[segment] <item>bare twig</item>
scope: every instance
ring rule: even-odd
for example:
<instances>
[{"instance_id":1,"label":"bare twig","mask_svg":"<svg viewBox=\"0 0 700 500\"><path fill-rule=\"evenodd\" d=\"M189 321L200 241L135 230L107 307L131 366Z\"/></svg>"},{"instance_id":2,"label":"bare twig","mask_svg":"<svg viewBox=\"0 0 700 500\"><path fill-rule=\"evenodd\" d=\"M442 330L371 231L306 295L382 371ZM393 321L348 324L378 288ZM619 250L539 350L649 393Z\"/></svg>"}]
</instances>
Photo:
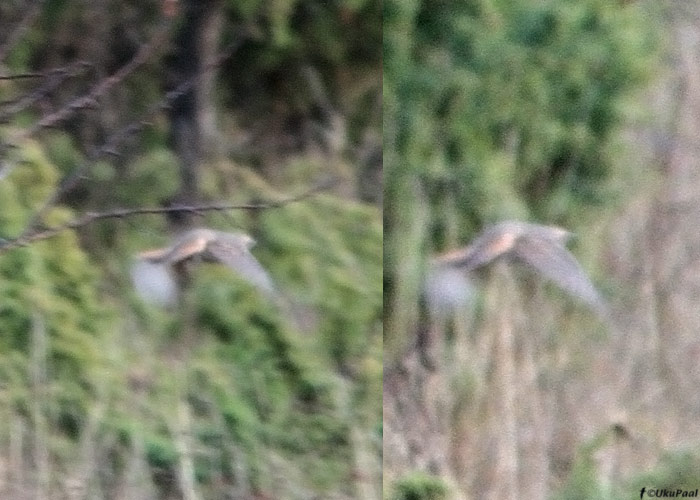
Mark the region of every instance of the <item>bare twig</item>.
<instances>
[{"instance_id":1,"label":"bare twig","mask_svg":"<svg viewBox=\"0 0 700 500\"><path fill-rule=\"evenodd\" d=\"M5 81L25 79L42 78L46 76L46 74L41 72L34 72L32 73L22 73L18 74L0 75L0 81Z\"/></svg>"},{"instance_id":2,"label":"bare twig","mask_svg":"<svg viewBox=\"0 0 700 500\"><path fill-rule=\"evenodd\" d=\"M49 238L64 230L73 229L101 219L116 218L138 215L188 211L194 213L216 210L251 209L261 209L272 208L297 200L293 199L275 203L240 205L211 205L199 207L188 207L150 208L119 210L106 213L89 213L66 224L49 228L39 228L40 221L46 213L64 194L74 188L85 177L94 163L106 157L118 155L118 148L131 137L151 125L152 118L164 110L169 108L175 100L193 88L202 74L214 70L233 54L245 38L241 36L231 44L203 68L202 72L183 82L169 92L157 103L148 110L139 121L133 122L114 132L103 145L90 154L89 159L64 178L59 185L36 212L29 222L25 231L19 237L9 240L0 240L0 252L29 244L34 241ZM112 85L117 83L140 64L150 53L142 48L132 61L108 79ZM42 123L47 124L52 116L57 116L60 111L45 118L24 136L29 137ZM98 88L106 92L106 87L100 83L89 95L96 96ZM73 100L74 103L86 97ZM8 173L3 171L0 178ZM154 46L153 41L148 46Z\"/></svg>"},{"instance_id":3,"label":"bare twig","mask_svg":"<svg viewBox=\"0 0 700 500\"><path fill-rule=\"evenodd\" d=\"M90 90L86 95L78 97L57 111L43 118L25 133L24 137L30 136L42 129L54 126L67 118L78 110L95 106L99 98L103 96L112 88L123 80L151 58L156 48L164 42L170 26L170 22L165 22L159 27L151 40L142 46L130 61L119 69L116 73L103 79Z\"/></svg>"},{"instance_id":4,"label":"bare twig","mask_svg":"<svg viewBox=\"0 0 700 500\"><path fill-rule=\"evenodd\" d=\"M48 210L65 194L76 187L81 180L85 178L91 166L96 162L108 156L118 156L118 147L131 137L151 125L151 119L161 112L169 108L174 101L190 90L197 82L201 75L214 70L233 54L245 37L241 37L232 43L213 60L204 67L202 72L184 81L171 91L167 92L165 96L145 113L140 120L130 123L111 134L103 145L91 153L89 159L74 170L63 179L55 190L37 211L28 224L25 234L33 230Z\"/></svg>"},{"instance_id":5,"label":"bare twig","mask_svg":"<svg viewBox=\"0 0 700 500\"><path fill-rule=\"evenodd\" d=\"M4 240L0 239L0 253L16 248L26 246L34 242L51 238L64 231L79 228L100 220L123 218L142 215L162 214L176 212L188 212L199 216L205 212L239 210L262 210L280 208L293 203L302 201L313 196L318 193L329 189L337 183L337 179L333 178L320 181L309 188L298 194L284 199L240 204L225 204L189 205L165 207L148 207L116 209L105 212L88 212L63 224L42 228L38 228L25 233L16 238Z\"/></svg>"},{"instance_id":6,"label":"bare twig","mask_svg":"<svg viewBox=\"0 0 700 500\"><path fill-rule=\"evenodd\" d=\"M163 21L150 41L141 46L139 50L130 61L113 74L100 80L87 94L77 97L58 110L40 119L37 123L14 136L8 142L0 147L0 152L20 143L44 129L55 126L80 110L97 106L99 98L103 97L108 91L121 82L129 75L145 63L153 56L155 49L166 40L170 25L170 21ZM6 176L9 167L5 166L0 173L0 177Z\"/></svg>"},{"instance_id":7,"label":"bare twig","mask_svg":"<svg viewBox=\"0 0 700 500\"><path fill-rule=\"evenodd\" d=\"M46 96L58 88L66 80L79 74L86 68L92 66L90 63L83 61L78 61L65 67L55 69L42 74L40 73L28 73L16 75L12 75L0 76L0 80L31 78L40 77L46 79L45 83L41 86L12 101L3 102L1 106L3 110L0 114L0 122L4 122L11 116L20 112Z\"/></svg>"}]
</instances>

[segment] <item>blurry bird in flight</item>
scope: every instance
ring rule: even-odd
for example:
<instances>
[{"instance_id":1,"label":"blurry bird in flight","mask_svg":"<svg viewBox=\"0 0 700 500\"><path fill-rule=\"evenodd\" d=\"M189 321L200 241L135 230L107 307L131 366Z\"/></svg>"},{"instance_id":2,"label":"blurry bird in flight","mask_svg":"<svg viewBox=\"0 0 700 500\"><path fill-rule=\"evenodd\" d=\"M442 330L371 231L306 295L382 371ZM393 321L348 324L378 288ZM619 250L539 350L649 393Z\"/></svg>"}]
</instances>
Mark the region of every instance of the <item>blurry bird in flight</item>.
<instances>
[{"instance_id":1,"label":"blurry bird in flight","mask_svg":"<svg viewBox=\"0 0 700 500\"><path fill-rule=\"evenodd\" d=\"M131 273L133 282L137 292L144 300L161 305L173 305L178 295L178 289L187 278L189 266L194 262L211 262L224 264L255 287L267 297L277 301L278 295L271 279L265 270L250 252L255 243L254 239L244 233L231 233L204 228L188 230L178 237L167 247L145 251L138 254Z\"/></svg>"},{"instance_id":2,"label":"blurry bird in flight","mask_svg":"<svg viewBox=\"0 0 700 500\"><path fill-rule=\"evenodd\" d=\"M496 260L505 258L521 262L542 276L553 282L570 295L588 305L601 317L607 316L606 304L577 261L565 246L572 233L560 228L516 221L505 221L486 229L467 247L436 256L430 262L425 285L425 291L432 310L438 310L468 303L473 292L467 273L486 266Z\"/></svg>"}]
</instances>

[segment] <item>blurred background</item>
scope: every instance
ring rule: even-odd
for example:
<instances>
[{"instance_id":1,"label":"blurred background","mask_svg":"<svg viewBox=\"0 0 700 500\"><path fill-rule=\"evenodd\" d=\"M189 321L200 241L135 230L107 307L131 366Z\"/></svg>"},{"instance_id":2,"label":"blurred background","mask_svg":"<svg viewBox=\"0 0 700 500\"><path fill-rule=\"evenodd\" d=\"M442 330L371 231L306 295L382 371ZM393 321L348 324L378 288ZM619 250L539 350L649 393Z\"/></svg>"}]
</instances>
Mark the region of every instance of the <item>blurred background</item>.
<instances>
[{"instance_id":1,"label":"blurred background","mask_svg":"<svg viewBox=\"0 0 700 500\"><path fill-rule=\"evenodd\" d=\"M393 499L636 498L643 487L696 489L700 483L700 234L697 229L700 211L700 6L698 2L670 2L574 0L517 1L481 0L433 2L384 1L384 158L385 162L384 497ZM425 311L421 291L426 260L431 254L464 246L488 224L508 218L562 226L577 235L569 246L610 304L612 320L606 322L530 272L513 266L481 274L473 303L436 320ZM414 345L426 330L437 342L434 367L421 361Z\"/></svg>"},{"instance_id":2,"label":"blurred background","mask_svg":"<svg viewBox=\"0 0 700 500\"><path fill-rule=\"evenodd\" d=\"M0 495L2 499L367 499L381 496L382 259L381 10L377 0L318 1L149 0L145 1L11 0L0 4ZM193 271L185 311L146 305L134 293L128 276L136 252L168 244L175 233L192 225L249 233L258 242L253 252L294 307L297 324L224 266L199 266ZM277 202L332 178L334 186L301 201L266 210L158 214L106 219L15 249L13 241L88 214L139 208ZM183 334L196 340L183 349Z\"/></svg>"}]
</instances>

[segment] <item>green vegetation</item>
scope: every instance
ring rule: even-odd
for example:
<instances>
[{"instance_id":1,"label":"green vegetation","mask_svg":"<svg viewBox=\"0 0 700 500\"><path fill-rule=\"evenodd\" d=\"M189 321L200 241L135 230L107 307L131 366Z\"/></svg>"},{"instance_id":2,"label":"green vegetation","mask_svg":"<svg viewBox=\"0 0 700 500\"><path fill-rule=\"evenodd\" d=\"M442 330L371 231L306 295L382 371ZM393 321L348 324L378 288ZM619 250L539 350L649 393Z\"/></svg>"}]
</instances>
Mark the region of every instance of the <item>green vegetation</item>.
<instances>
[{"instance_id":1,"label":"green vegetation","mask_svg":"<svg viewBox=\"0 0 700 500\"><path fill-rule=\"evenodd\" d=\"M528 2L400 2L391 0L384 3L385 38L384 118L386 195L384 222L387 231L385 284L390 300L389 323L398 322L387 330L389 348L413 320L401 317L415 309L421 259L432 249L450 248L468 239L485 224L509 218L535 220L561 224L572 229L583 222L582 214L602 214L614 195L612 187L615 138L627 110L626 98L651 72L655 42L641 6L622 6L594 0L582 2L561 0L540 2L535 9Z\"/></svg>"},{"instance_id":2,"label":"green vegetation","mask_svg":"<svg viewBox=\"0 0 700 500\"><path fill-rule=\"evenodd\" d=\"M574 464L573 469L568 481L553 498L560 500L590 500L604 498L619 500L639 496L641 488L672 491L679 489L689 491L695 491L698 487L700 458L696 452L687 450L664 454L654 466L646 472L636 474L630 479L621 484L611 485L604 485L598 476L592 454L600 449L601 442L596 447L584 446L578 458Z\"/></svg>"},{"instance_id":3,"label":"green vegetation","mask_svg":"<svg viewBox=\"0 0 700 500\"><path fill-rule=\"evenodd\" d=\"M431 323L421 309L422 272L429 254L462 246L486 225L509 218L561 225L573 232L587 227L586 237L575 240L573 249L597 282L595 258L600 252L599 225L620 204L620 189L641 172L620 162L620 138L631 116L639 117L646 103L630 100L652 76L658 62L659 40L653 20L656 7L644 2L549 0L541 2L485 0L427 2L384 1L384 72L385 258L385 363L396 370L404 384L395 389L396 413L403 423L423 417L434 434L410 437L430 443L448 441L441 469L446 484L463 490L463 497L475 496L468 488L485 474L512 475L511 464L495 464L504 448L492 449L512 438L508 452L519 457L518 467L530 472L549 459L546 442L523 444L539 432L555 435L548 423L569 417L560 413L558 392L567 393L567 366L577 381L596 347L582 345L605 327L542 300L540 285L520 274L523 300L497 300L498 307L476 307L468 314L461 311L441 324ZM512 330L515 354L512 360L522 385L512 389L516 401L497 399L503 381L497 378L499 332ZM411 365L417 335L425 329L439 347L436 372ZM415 467L402 450L385 449L385 454L398 456L396 470L384 470L392 492ZM518 480L496 476L488 494L511 498ZM499 433L501 404L518 413L512 434ZM540 490L528 480L528 494L537 497L552 484L543 478ZM415 455L421 460L433 450L418 441ZM415 396L419 399L411 416L403 402ZM533 413L543 418L531 417L525 401L541 401ZM470 380L470 394L455 394L454 388L462 386ZM423 416L424 407L433 410L440 417ZM528 385L529 369L538 382Z\"/></svg>"},{"instance_id":4,"label":"green vegetation","mask_svg":"<svg viewBox=\"0 0 700 500\"><path fill-rule=\"evenodd\" d=\"M197 341L185 372L186 398L192 410L192 430L197 448L194 463L198 480L215 497L215 481L241 482L242 469L251 488L295 498L292 489L285 491L270 479L270 455L277 457L274 466L292 470L309 490L335 491L341 483L348 485L347 495L354 495L347 479L353 460L348 427L358 420L365 422L372 434L380 423L381 341L381 220L377 209L326 195L307 202L264 213L256 227L260 259L295 303L291 306L308 317L308 330L298 329L249 287L223 268L200 268L194 286ZM153 476L176 476L179 453L172 439L172 417L177 411L179 385L168 351L183 333L182 319L128 298L131 294L126 277L113 275L114 282L105 288L106 273L124 273L129 260L114 254L92 258L81 248L75 234L67 231L52 239L0 255L3 394L7 423L21 421L32 427L41 414L51 462L74 461L87 432L95 432L92 452L102 455L97 467L119 474L133 449L142 446ZM16 169L1 184L2 235L12 237L23 227L37 202L50 192L58 176L56 168L34 143ZM145 235L163 232L159 219L151 217L130 242L130 229L112 227L119 235L116 252L142 246ZM337 399L343 382L336 373L348 370L357 381L348 403ZM44 219L51 225L66 220L72 212L56 207ZM5 441L11 428L4 428Z\"/></svg>"},{"instance_id":5,"label":"green vegetation","mask_svg":"<svg viewBox=\"0 0 700 500\"><path fill-rule=\"evenodd\" d=\"M639 491L642 487L653 488L660 490L665 489L671 491L678 489L691 490L697 490L700 479L700 456L696 450L683 450L673 453L668 453L661 457L658 464L652 469L645 474L641 474L628 483L627 488L628 491Z\"/></svg>"},{"instance_id":6,"label":"green vegetation","mask_svg":"<svg viewBox=\"0 0 700 500\"><path fill-rule=\"evenodd\" d=\"M234 56L222 63L214 88L201 107L216 110L216 147L206 147L200 165L199 199L228 204L281 200L304 190L322 178L341 178L340 186L304 200L272 209L212 213L196 218L195 224L251 234L258 241L253 251L285 296L286 304L276 307L224 266L196 265L178 308L163 309L142 302L133 292L128 273L136 252L169 242L173 229L164 215L105 220L0 254L0 458L12 470L0 488L0 496L66 495L73 487L85 492L85 498L281 498L364 498L358 478L378 491L381 476L382 282L382 219L375 193L358 189L367 171L378 168L363 160L364 140L381 135L377 107L381 70L379 1L334 2L305 1L212 3L221 19L218 48L242 37ZM60 225L89 211L164 206L182 189L179 160L170 138L167 112L153 115L144 129L98 161L91 160L112 135L162 99L169 71L169 42L155 47L150 59L87 110L78 110L53 131L33 131L30 138L18 140L45 112L41 106L29 106L0 127L0 138L11 144L0 180L0 238L10 240L29 228ZM70 1L48 1L2 61L7 73L43 72L81 60L91 63L51 91L42 104L53 112L129 62L161 20L164 2L113 2L92 6ZM9 102L40 87L34 80L2 81L0 99ZM80 179L35 220L35 215L62 182L84 166ZM5 31L18 23L23 13L9 4L0 8ZM340 132L332 146L325 140L331 107ZM319 88L309 90L306 69L320 79ZM183 24L175 18L169 37Z\"/></svg>"},{"instance_id":7,"label":"green vegetation","mask_svg":"<svg viewBox=\"0 0 700 500\"><path fill-rule=\"evenodd\" d=\"M394 500L441 500L447 498L447 488L439 478L425 474L416 472L401 479L395 486Z\"/></svg>"}]
</instances>

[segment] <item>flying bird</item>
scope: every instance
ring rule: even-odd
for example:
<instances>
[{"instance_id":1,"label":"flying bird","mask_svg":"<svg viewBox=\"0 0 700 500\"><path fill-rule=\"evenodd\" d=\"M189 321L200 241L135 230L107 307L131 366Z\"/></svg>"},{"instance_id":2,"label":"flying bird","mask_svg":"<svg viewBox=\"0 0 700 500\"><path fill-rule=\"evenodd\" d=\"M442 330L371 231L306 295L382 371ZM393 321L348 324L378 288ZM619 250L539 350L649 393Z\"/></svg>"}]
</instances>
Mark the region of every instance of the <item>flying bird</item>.
<instances>
[{"instance_id":1,"label":"flying bird","mask_svg":"<svg viewBox=\"0 0 700 500\"><path fill-rule=\"evenodd\" d=\"M506 221L487 228L467 247L436 256L430 261L425 284L425 292L432 307L439 309L468 303L474 290L466 274L488 265L498 259L508 259L521 262L543 277L553 282L570 295L586 304L601 316L606 316L606 304L573 255L567 250L566 243L572 234L560 228L516 221Z\"/></svg>"},{"instance_id":2,"label":"flying bird","mask_svg":"<svg viewBox=\"0 0 700 500\"><path fill-rule=\"evenodd\" d=\"M265 270L252 254L250 250L255 244L255 239L243 233L231 233L205 228L199 228L187 231L174 239L171 245L163 248L149 250L139 253L132 268L131 274L137 293L147 301L161 305L172 305L177 297L179 288L187 277L189 267L196 262L211 262L224 264L242 278L250 283L268 298L277 299L278 295L271 279Z\"/></svg>"}]
</instances>

